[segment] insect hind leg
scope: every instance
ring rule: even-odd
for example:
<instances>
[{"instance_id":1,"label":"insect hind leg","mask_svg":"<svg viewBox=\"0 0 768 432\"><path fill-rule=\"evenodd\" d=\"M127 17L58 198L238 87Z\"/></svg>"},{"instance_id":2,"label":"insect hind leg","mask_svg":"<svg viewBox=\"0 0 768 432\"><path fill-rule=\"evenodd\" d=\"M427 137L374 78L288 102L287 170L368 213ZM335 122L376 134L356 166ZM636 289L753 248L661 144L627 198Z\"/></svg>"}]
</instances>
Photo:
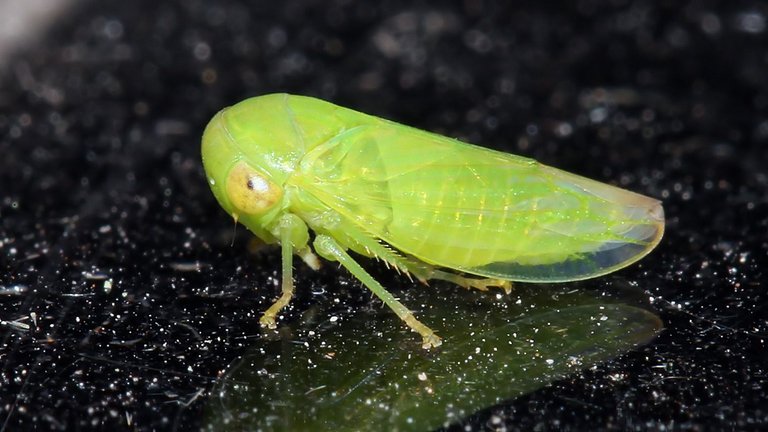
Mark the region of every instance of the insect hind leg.
<instances>
[{"instance_id":1,"label":"insect hind leg","mask_svg":"<svg viewBox=\"0 0 768 432\"><path fill-rule=\"evenodd\" d=\"M422 336L423 341L422 346L427 349L439 346L442 340L428 327L416 319L413 313L405 306L401 303L357 263L336 240L329 236L320 234L316 237L314 243L315 251L322 257L332 261L337 261L349 271L381 300L394 311L396 315L402 319L408 327Z\"/></svg>"},{"instance_id":2,"label":"insect hind leg","mask_svg":"<svg viewBox=\"0 0 768 432\"><path fill-rule=\"evenodd\" d=\"M502 288L506 294L510 294L512 290L512 283L508 280L489 278L480 278L466 277L453 273L440 270L429 264L399 254L380 242L348 226L344 232L352 240L357 243L358 247L365 250L370 255L383 260L386 264L404 273L410 277L411 274L424 284L429 280L444 280L468 289L475 289L486 292L489 288Z\"/></svg>"}]
</instances>

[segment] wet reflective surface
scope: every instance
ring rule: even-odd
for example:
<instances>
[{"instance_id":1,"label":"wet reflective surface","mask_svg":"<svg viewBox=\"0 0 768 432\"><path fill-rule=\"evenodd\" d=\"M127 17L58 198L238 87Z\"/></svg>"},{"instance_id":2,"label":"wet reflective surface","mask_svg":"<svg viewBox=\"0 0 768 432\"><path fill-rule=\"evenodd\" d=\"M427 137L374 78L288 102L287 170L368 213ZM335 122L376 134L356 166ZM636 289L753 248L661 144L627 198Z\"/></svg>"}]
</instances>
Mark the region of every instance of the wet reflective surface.
<instances>
[{"instance_id":1,"label":"wet reflective surface","mask_svg":"<svg viewBox=\"0 0 768 432\"><path fill-rule=\"evenodd\" d=\"M366 308L339 316L313 310L300 326L281 329L276 341L257 344L238 360L216 385L208 403L205 424L208 430L322 430L429 430L453 424L473 413L534 390L581 369L586 369L649 341L661 330L662 322L652 313L585 290L566 290L543 286L506 296L446 289L437 298L430 289L414 289L402 300L424 305L419 316L440 326L444 345L428 352L420 349L414 334L407 331L387 309Z\"/></svg>"}]
</instances>

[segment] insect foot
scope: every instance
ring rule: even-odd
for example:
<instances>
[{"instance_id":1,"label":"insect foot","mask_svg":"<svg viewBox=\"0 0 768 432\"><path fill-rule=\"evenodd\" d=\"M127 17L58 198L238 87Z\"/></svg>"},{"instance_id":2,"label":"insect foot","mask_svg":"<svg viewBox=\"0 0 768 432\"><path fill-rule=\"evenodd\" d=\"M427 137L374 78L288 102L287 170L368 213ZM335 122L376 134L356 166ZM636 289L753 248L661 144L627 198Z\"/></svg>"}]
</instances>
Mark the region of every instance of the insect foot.
<instances>
[{"instance_id":1,"label":"insect foot","mask_svg":"<svg viewBox=\"0 0 768 432\"><path fill-rule=\"evenodd\" d=\"M504 290L506 294L510 294L512 290L512 282L508 280L492 278L470 278L438 270L434 270L429 274L428 278L448 281L467 289L476 289L480 291L486 291L490 288L500 288Z\"/></svg>"},{"instance_id":2,"label":"insect foot","mask_svg":"<svg viewBox=\"0 0 768 432\"><path fill-rule=\"evenodd\" d=\"M260 319L259 321L261 326L264 327L271 329L275 329L277 327L276 323L275 316L272 314L265 313Z\"/></svg>"},{"instance_id":3,"label":"insect foot","mask_svg":"<svg viewBox=\"0 0 768 432\"><path fill-rule=\"evenodd\" d=\"M419 333L422 337L422 348L427 349L436 348L442 344L442 340L430 328L418 321L409 310L406 315L401 315L401 319L415 332Z\"/></svg>"},{"instance_id":4,"label":"insect foot","mask_svg":"<svg viewBox=\"0 0 768 432\"><path fill-rule=\"evenodd\" d=\"M469 289L472 288L477 289L481 291L486 291L490 288L500 288L504 290L506 294L510 294L512 290L512 282L507 280L497 279L484 279L468 278L464 278L464 284L459 284L462 286Z\"/></svg>"}]
</instances>

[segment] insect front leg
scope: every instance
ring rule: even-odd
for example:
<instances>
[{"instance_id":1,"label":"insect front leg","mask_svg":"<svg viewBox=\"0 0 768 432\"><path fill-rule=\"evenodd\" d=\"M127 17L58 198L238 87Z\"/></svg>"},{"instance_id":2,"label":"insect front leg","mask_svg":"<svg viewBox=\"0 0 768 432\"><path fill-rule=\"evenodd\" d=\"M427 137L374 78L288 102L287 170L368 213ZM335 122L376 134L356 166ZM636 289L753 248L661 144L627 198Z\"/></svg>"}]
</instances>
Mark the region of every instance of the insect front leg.
<instances>
[{"instance_id":1,"label":"insect front leg","mask_svg":"<svg viewBox=\"0 0 768 432\"><path fill-rule=\"evenodd\" d=\"M278 236L281 244L282 272L282 294L260 318L260 324L264 327L272 329L276 328L276 316L284 307L288 305L293 296L294 291L293 274L293 255L294 247L299 249L299 254L310 266L314 268L310 263L313 257L315 262L317 262L317 258L309 249L307 244L309 240L308 230L306 225L298 216L288 213L282 215L277 225Z\"/></svg>"},{"instance_id":2,"label":"insect front leg","mask_svg":"<svg viewBox=\"0 0 768 432\"><path fill-rule=\"evenodd\" d=\"M389 307L414 331L418 333L422 336L423 340L422 347L427 349L441 345L441 339L428 327L416 319L413 313L405 306L401 303L355 261L338 242L329 236L320 234L316 237L314 243L315 251L321 256L331 261L337 261L349 271Z\"/></svg>"}]
</instances>

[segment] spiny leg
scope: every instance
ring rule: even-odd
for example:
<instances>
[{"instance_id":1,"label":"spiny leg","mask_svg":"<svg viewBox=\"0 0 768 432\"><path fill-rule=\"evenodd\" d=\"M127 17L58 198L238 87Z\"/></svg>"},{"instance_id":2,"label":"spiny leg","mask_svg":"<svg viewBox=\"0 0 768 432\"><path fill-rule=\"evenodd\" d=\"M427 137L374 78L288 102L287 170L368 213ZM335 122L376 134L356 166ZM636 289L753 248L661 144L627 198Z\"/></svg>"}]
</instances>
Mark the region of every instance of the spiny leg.
<instances>
[{"instance_id":1,"label":"spiny leg","mask_svg":"<svg viewBox=\"0 0 768 432\"><path fill-rule=\"evenodd\" d=\"M486 291L493 286L503 289L506 294L510 294L512 289L512 283L508 280L489 278L471 278L440 270L426 263L420 262L398 254L376 240L364 235L353 228L347 227L344 232L373 256L380 258L400 271L412 274L422 282L426 284L426 280L444 280L468 289L477 289L481 291Z\"/></svg>"},{"instance_id":2,"label":"spiny leg","mask_svg":"<svg viewBox=\"0 0 768 432\"><path fill-rule=\"evenodd\" d=\"M422 336L423 340L422 346L426 349L439 346L442 340L428 327L416 319L413 313L405 306L401 303L378 282L371 276L332 238L326 235L318 235L314 242L315 251L321 256L332 261L337 261L349 271L389 307L414 331L418 333Z\"/></svg>"}]
</instances>

